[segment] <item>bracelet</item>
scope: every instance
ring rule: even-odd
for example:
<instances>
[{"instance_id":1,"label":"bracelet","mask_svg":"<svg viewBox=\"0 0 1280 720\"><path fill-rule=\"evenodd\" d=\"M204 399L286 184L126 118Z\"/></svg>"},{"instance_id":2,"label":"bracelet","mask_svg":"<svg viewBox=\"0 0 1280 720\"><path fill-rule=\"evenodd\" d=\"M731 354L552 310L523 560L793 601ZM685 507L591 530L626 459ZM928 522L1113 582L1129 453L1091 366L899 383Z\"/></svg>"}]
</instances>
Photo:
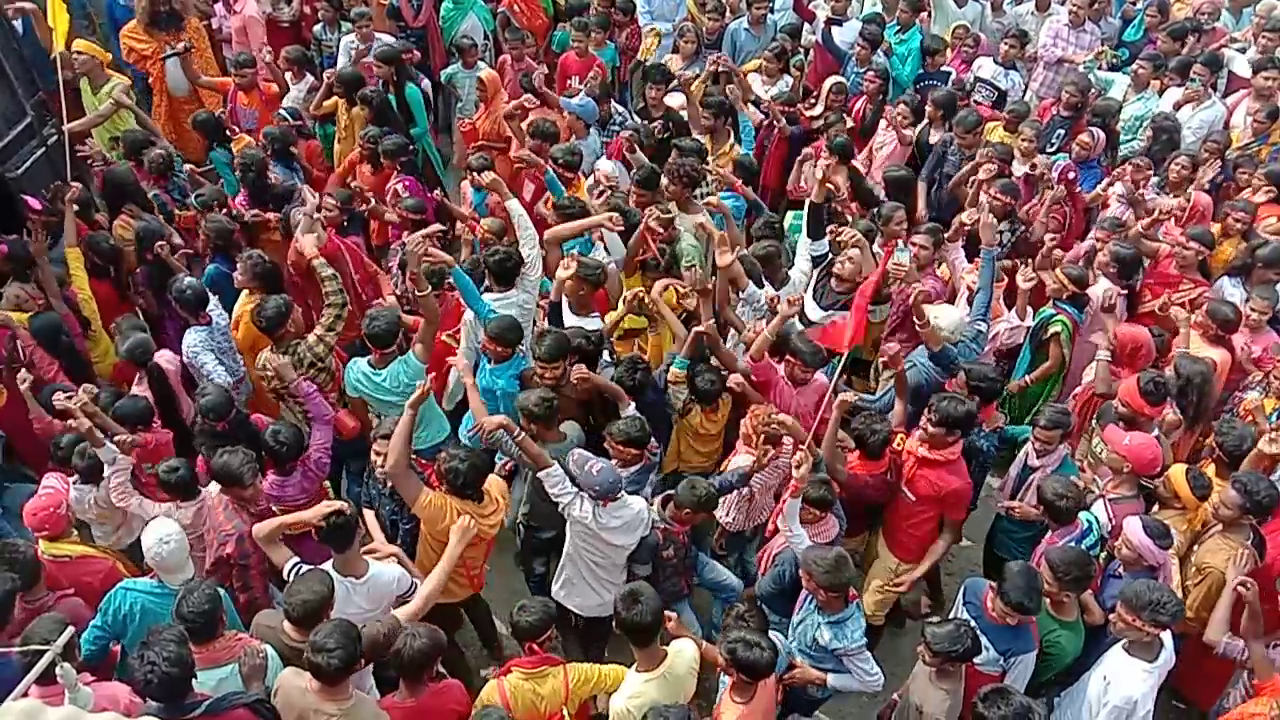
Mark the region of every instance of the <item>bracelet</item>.
<instances>
[{"instance_id":1,"label":"bracelet","mask_svg":"<svg viewBox=\"0 0 1280 720\"><path fill-rule=\"evenodd\" d=\"M1095 354L1095 361L1100 361L1111 362L1113 359L1113 353L1109 350L1099 348Z\"/></svg>"},{"instance_id":2,"label":"bracelet","mask_svg":"<svg viewBox=\"0 0 1280 720\"><path fill-rule=\"evenodd\" d=\"M914 326L917 331L922 332L931 329L931 322L926 318L925 320L921 321L913 318L913 322Z\"/></svg>"},{"instance_id":3,"label":"bracelet","mask_svg":"<svg viewBox=\"0 0 1280 720\"><path fill-rule=\"evenodd\" d=\"M528 435L523 429L517 428L516 432L512 434L512 441L518 443L527 438Z\"/></svg>"}]
</instances>

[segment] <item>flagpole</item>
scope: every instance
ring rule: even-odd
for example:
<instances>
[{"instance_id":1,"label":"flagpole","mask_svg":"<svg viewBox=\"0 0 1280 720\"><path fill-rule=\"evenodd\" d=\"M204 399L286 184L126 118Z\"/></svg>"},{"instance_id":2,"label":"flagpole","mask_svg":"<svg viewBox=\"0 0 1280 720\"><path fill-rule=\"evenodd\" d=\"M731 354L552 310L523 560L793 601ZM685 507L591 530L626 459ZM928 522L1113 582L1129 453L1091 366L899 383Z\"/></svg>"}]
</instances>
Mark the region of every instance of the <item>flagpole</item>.
<instances>
[{"instance_id":1,"label":"flagpole","mask_svg":"<svg viewBox=\"0 0 1280 720\"><path fill-rule=\"evenodd\" d=\"M825 412L827 404L831 397L834 391L846 365L847 361L852 353L852 349L846 351L837 366L833 377L824 395L819 407L817 415L813 424L809 431L806 441L805 446L809 446L812 442L817 429L821 422ZM833 417L830 422L838 422L839 419Z\"/></svg>"},{"instance_id":2,"label":"flagpole","mask_svg":"<svg viewBox=\"0 0 1280 720\"><path fill-rule=\"evenodd\" d=\"M72 180L71 159L71 145L68 127L67 99L63 74L62 57L63 50L60 48L55 51L55 62L59 95L59 101L61 120L61 130L63 138L66 180L69 184Z\"/></svg>"}]
</instances>

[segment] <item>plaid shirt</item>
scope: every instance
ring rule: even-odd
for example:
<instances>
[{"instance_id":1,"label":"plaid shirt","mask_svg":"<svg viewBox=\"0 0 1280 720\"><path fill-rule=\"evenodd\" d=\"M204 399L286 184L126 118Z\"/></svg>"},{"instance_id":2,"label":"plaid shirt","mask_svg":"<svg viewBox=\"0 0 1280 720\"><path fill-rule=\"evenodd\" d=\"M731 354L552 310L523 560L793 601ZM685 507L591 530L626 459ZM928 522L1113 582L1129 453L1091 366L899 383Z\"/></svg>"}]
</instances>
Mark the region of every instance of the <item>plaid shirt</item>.
<instances>
[{"instance_id":1,"label":"plaid shirt","mask_svg":"<svg viewBox=\"0 0 1280 720\"><path fill-rule=\"evenodd\" d=\"M764 469L753 475L747 487L736 490L721 498L715 514L716 519L727 532L749 531L766 523L776 505L775 498L790 477L791 460L794 450L794 439L785 436L777 453ZM754 449L739 445L726 464L726 471L749 467L756 461Z\"/></svg>"},{"instance_id":2,"label":"plaid shirt","mask_svg":"<svg viewBox=\"0 0 1280 720\"><path fill-rule=\"evenodd\" d=\"M1072 28L1066 15L1049 19L1041 31L1037 52L1038 59L1028 82L1028 92L1040 99L1057 99L1063 82L1069 72L1081 70L1081 64L1066 61L1064 56L1090 53L1101 46L1101 33L1097 25L1087 20L1078 28Z\"/></svg>"},{"instance_id":3,"label":"plaid shirt","mask_svg":"<svg viewBox=\"0 0 1280 720\"><path fill-rule=\"evenodd\" d=\"M216 492L211 498L208 505L204 535L207 554L203 577L213 580L228 592L241 617L254 618L260 610L273 608L272 583L277 571L252 536L251 525L272 516L264 498L261 509L249 509L220 492Z\"/></svg>"},{"instance_id":4,"label":"plaid shirt","mask_svg":"<svg viewBox=\"0 0 1280 720\"><path fill-rule=\"evenodd\" d=\"M318 256L309 260L322 290L323 304L316 327L303 337L291 341L285 345L267 348L258 355L255 365L257 373L267 391L280 402L285 418L305 429L309 427L307 415L298 398L289 392L289 386L277 378L271 367L278 354L283 354L291 363L298 376L308 378L332 400L341 391L338 380L339 360L335 352L337 341L345 322L349 307L349 302L340 276L327 261Z\"/></svg>"},{"instance_id":5,"label":"plaid shirt","mask_svg":"<svg viewBox=\"0 0 1280 720\"><path fill-rule=\"evenodd\" d=\"M605 151L609 148L610 143L620 135L628 123L636 121L632 112L615 101L611 100L611 110L607 121L602 117L598 129Z\"/></svg>"}]
</instances>

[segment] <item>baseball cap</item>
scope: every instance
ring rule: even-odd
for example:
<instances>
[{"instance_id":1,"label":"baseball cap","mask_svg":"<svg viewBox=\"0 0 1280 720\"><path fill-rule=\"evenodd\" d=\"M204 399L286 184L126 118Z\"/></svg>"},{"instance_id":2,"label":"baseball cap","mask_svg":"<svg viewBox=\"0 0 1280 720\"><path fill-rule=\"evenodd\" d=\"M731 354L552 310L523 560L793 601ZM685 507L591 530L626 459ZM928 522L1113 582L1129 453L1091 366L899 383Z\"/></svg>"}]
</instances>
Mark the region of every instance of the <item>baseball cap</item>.
<instances>
[{"instance_id":1,"label":"baseball cap","mask_svg":"<svg viewBox=\"0 0 1280 720\"><path fill-rule=\"evenodd\" d=\"M195 576L195 568L191 559L189 542L184 529L175 520L165 517L156 517L145 526L140 537L141 548L145 562L162 582L173 587L178 587Z\"/></svg>"},{"instance_id":2,"label":"baseball cap","mask_svg":"<svg viewBox=\"0 0 1280 720\"><path fill-rule=\"evenodd\" d=\"M569 473L578 486L592 499L601 502L617 499L623 492L624 483L621 475L612 463L581 449L575 449L570 451L567 457L567 464Z\"/></svg>"},{"instance_id":3,"label":"baseball cap","mask_svg":"<svg viewBox=\"0 0 1280 720\"><path fill-rule=\"evenodd\" d=\"M42 477L38 490L22 507L23 523L36 539L47 539L52 540L66 537L73 529L73 516L70 504L70 489L71 485L69 477L61 473L51 472Z\"/></svg>"},{"instance_id":4,"label":"baseball cap","mask_svg":"<svg viewBox=\"0 0 1280 720\"><path fill-rule=\"evenodd\" d=\"M1143 477L1151 477L1159 474L1163 466L1163 451L1159 441L1153 436L1147 433L1134 431L1127 431L1118 425L1112 424L1103 429L1102 437L1106 445L1124 459L1132 468L1134 473Z\"/></svg>"},{"instance_id":5,"label":"baseball cap","mask_svg":"<svg viewBox=\"0 0 1280 720\"><path fill-rule=\"evenodd\" d=\"M560 97L559 101L561 109L577 116L588 125L594 125L599 117L599 109L595 101L583 93L570 97Z\"/></svg>"}]
</instances>

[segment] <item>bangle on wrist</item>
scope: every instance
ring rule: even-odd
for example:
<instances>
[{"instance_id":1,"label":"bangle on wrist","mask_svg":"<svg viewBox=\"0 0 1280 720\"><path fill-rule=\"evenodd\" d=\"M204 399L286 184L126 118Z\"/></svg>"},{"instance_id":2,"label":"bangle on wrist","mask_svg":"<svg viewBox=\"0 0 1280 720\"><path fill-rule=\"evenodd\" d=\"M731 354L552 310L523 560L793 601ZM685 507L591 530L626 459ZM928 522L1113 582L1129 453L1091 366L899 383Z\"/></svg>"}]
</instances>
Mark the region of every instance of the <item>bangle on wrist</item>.
<instances>
[{"instance_id":1,"label":"bangle on wrist","mask_svg":"<svg viewBox=\"0 0 1280 720\"><path fill-rule=\"evenodd\" d=\"M1095 352L1095 361L1104 361L1109 362L1113 360L1113 356L1111 350L1100 348Z\"/></svg>"}]
</instances>

